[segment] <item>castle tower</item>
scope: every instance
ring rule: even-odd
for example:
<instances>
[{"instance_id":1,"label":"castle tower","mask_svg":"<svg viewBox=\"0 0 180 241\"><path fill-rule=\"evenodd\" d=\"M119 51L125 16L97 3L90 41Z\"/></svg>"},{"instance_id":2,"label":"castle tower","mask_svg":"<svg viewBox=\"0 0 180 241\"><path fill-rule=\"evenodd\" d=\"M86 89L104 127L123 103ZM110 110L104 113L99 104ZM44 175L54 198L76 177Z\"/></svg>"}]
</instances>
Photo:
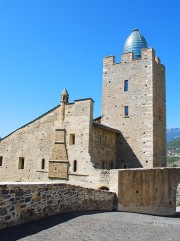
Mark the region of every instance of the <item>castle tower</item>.
<instances>
[{"instance_id":1,"label":"castle tower","mask_svg":"<svg viewBox=\"0 0 180 241\"><path fill-rule=\"evenodd\" d=\"M118 146L118 158L119 168L124 168L143 167L148 168L166 166L166 117L165 94L165 68L160 62L159 58L155 57L155 53L153 49L148 47L146 40L137 29L134 29L130 36L127 39L124 46L124 49L120 63L115 63L114 56L105 57L103 65L103 89L102 112L102 123L116 129L120 130L121 134Z\"/></svg>"}]
</instances>

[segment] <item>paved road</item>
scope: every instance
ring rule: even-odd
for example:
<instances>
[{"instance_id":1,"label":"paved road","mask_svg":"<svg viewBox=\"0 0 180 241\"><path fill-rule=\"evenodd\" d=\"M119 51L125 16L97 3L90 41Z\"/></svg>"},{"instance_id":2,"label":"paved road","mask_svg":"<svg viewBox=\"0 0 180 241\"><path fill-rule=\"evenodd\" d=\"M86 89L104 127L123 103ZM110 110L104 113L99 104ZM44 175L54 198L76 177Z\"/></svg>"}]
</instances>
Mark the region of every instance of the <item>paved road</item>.
<instances>
[{"instance_id":1,"label":"paved road","mask_svg":"<svg viewBox=\"0 0 180 241\"><path fill-rule=\"evenodd\" d=\"M68 241L85 241L89 240L98 241L114 241L118 240L127 241L125 240L137 241L141 240L148 241L170 241L168 240L176 241L180 241L180 211L174 217L163 217L121 212L75 212L73 213L57 215L29 223L5 229L0 231L0 241L13 241L17 240L26 241L55 241L59 240Z\"/></svg>"}]
</instances>

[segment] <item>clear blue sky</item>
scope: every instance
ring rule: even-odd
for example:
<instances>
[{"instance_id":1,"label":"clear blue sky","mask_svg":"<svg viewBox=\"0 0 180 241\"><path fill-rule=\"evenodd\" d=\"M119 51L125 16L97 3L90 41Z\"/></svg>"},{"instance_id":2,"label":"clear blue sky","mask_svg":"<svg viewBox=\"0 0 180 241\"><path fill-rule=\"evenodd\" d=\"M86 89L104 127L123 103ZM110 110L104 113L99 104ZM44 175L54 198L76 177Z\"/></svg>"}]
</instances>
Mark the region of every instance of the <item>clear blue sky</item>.
<instances>
[{"instance_id":1,"label":"clear blue sky","mask_svg":"<svg viewBox=\"0 0 180 241\"><path fill-rule=\"evenodd\" d=\"M138 28L146 39L150 47L153 47L163 63L166 67L167 101L167 127L180 127L180 0L153 0L149 1L139 0L128 0L124 1L118 0L23 0L0 0L0 121L0 136L3 137L23 125L51 109L59 104L59 95L65 86L70 94L70 101L76 99L92 97L95 101L94 118L101 114L102 79L102 62L104 56L112 55L116 55L116 61L119 61L123 48L124 42L134 28Z\"/></svg>"}]
</instances>

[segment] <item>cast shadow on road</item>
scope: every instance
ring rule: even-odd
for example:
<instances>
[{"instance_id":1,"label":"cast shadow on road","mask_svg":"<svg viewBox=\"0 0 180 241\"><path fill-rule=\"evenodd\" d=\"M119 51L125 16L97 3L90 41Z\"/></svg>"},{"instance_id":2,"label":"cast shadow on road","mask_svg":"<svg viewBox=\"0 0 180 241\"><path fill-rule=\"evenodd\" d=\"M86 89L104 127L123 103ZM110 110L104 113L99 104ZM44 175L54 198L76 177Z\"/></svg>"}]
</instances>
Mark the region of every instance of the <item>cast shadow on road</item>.
<instances>
[{"instance_id":1,"label":"cast shadow on road","mask_svg":"<svg viewBox=\"0 0 180 241\"><path fill-rule=\"evenodd\" d=\"M0 231L0 241L15 241L40 232L62 223L65 222L66 222L74 218L84 215L90 215L99 213L103 213L103 211L78 211L80 212L63 213L56 215L51 216L46 218L44 218L15 226L6 228L1 230Z\"/></svg>"},{"instance_id":2,"label":"cast shadow on road","mask_svg":"<svg viewBox=\"0 0 180 241\"><path fill-rule=\"evenodd\" d=\"M80 212L63 213L45 218L44 218L26 223L11 227L10 227L0 230L0 241L16 241L23 238L36 234L44 230L46 230L52 227L68 221L83 215L91 215L101 213L105 213L102 211L78 211ZM180 211L178 210L175 215L171 216L167 216L167 218L173 219L171 218L176 218L180 219Z\"/></svg>"}]
</instances>

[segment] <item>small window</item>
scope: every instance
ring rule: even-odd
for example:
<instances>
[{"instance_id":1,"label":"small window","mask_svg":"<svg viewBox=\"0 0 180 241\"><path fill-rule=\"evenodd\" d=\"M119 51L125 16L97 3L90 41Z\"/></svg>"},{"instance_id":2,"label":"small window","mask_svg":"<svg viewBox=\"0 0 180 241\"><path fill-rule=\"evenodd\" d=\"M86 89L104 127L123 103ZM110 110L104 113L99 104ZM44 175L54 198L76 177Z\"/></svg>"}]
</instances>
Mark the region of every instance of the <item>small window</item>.
<instances>
[{"instance_id":1,"label":"small window","mask_svg":"<svg viewBox=\"0 0 180 241\"><path fill-rule=\"evenodd\" d=\"M128 80L125 80L124 83L124 91L128 91Z\"/></svg>"},{"instance_id":2,"label":"small window","mask_svg":"<svg viewBox=\"0 0 180 241\"><path fill-rule=\"evenodd\" d=\"M19 160L18 169L24 169L24 157L19 157Z\"/></svg>"},{"instance_id":3,"label":"small window","mask_svg":"<svg viewBox=\"0 0 180 241\"><path fill-rule=\"evenodd\" d=\"M45 159L42 159L41 164L41 169L45 169Z\"/></svg>"},{"instance_id":4,"label":"small window","mask_svg":"<svg viewBox=\"0 0 180 241\"><path fill-rule=\"evenodd\" d=\"M103 186L97 189L101 190L108 191L109 191L109 188L105 186Z\"/></svg>"},{"instance_id":5,"label":"small window","mask_svg":"<svg viewBox=\"0 0 180 241\"><path fill-rule=\"evenodd\" d=\"M77 170L77 162L78 161L74 160L73 167L73 172L76 172Z\"/></svg>"},{"instance_id":6,"label":"small window","mask_svg":"<svg viewBox=\"0 0 180 241\"><path fill-rule=\"evenodd\" d=\"M0 166L2 166L3 160L3 156L0 156Z\"/></svg>"},{"instance_id":7,"label":"small window","mask_svg":"<svg viewBox=\"0 0 180 241\"><path fill-rule=\"evenodd\" d=\"M124 116L127 117L129 116L129 107L128 106L124 106Z\"/></svg>"},{"instance_id":8,"label":"small window","mask_svg":"<svg viewBox=\"0 0 180 241\"><path fill-rule=\"evenodd\" d=\"M70 145L74 145L75 143L75 134L70 134L70 138L69 143Z\"/></svg>"},{"instance_id":9,"label":"small window","mask_svg":"<svg viewBox=\"0 0 180 241\"><path fill-rule=\"evenodd\" d=\"M101 168L104 169L105 168L105 164L103 160L102 163Z\"/></svg>"},{"instance_id":10,"label":"small window","mask_svg":"<svg viewBox=\"0 0 180 241\"><path fill-rule=\"evenodd\" d=\"M102 141L102 136L100 134L99 140L101 144Z\"/></svg>"}]
</instances>

